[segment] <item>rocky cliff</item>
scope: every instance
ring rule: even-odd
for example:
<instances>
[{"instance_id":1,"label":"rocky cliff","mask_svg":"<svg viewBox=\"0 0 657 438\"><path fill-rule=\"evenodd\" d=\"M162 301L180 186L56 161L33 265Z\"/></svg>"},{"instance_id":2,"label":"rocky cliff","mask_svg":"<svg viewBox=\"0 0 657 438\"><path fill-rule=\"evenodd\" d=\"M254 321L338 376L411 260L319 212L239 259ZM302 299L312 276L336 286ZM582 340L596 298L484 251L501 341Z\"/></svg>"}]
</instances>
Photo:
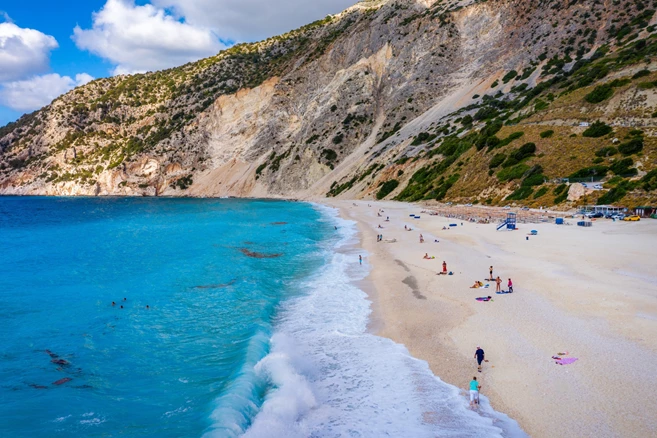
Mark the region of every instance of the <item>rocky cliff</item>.
<instances>
[{"instance_id":1,"label":"rocky cliff","mask_svg":"<svg viewBox=\"0 0 657 438\"><path fill-rule=\"evenodd\" d=\"M48 106L0 129L0 194L194 196L219 196L393 198L407 200L448 199L497 204L513 202L547 205L578 202L657 202L657 141L653 137L657 123L657 31L656 4L643 0L539 0L530 2L521 0L382 0L361 2L344 12L267 41L236 46L213 57L165 71L95 80L58 98ZM564 179L600 181L606 190L586 191L570 197Z\"/></svg>"}]
</instances>

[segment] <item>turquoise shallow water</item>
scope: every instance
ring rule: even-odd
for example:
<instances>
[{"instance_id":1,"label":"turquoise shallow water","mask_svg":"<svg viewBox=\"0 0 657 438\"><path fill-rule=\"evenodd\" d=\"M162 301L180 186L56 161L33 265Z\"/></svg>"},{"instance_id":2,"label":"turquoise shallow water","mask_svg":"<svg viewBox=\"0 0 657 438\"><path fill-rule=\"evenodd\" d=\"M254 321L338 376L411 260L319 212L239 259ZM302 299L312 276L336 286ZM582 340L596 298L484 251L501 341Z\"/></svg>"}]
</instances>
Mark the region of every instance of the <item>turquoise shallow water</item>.
<instances>
[{"instance_id":1,"label":"turquoise shallow water","mask_svg":"<svg viewBox=\"0 0 657 438\"><path fill-rule=\"evenodd\" d=\"M215 200L0 198L0 417L0 436L199 436L208 430L246 430L261 405L269 384L253 373L253 366L268 353L273 321L282 301L300 294L300 282L321 265L327 239L332 239L333 225L321 220L321 213L308 204L270 201ZM229 405L231 415L212 419L213 411Z\"/></svg>"},{"instance_id":2,"label":"turquoise shallow water","mask_svg":"<svg viewBox=\"0 0 657 438\"><path fill-rule=\"evenodd\" d=\"M492 409L483 395L481 408L471 411L464 393L433 375L426 362L412 358L404 346L367 332L371 303L356 283L368 275L367 254L359 250L355 223L340 219L334 210L313 204L257 200L0 198L0 437L165 437L244 438L432 437L525 437L514 421ZM391 284L389 293L411 293L400 284ZM366 262L360 266L357 255L364 255Z\"/></svg>"}]
</instances>

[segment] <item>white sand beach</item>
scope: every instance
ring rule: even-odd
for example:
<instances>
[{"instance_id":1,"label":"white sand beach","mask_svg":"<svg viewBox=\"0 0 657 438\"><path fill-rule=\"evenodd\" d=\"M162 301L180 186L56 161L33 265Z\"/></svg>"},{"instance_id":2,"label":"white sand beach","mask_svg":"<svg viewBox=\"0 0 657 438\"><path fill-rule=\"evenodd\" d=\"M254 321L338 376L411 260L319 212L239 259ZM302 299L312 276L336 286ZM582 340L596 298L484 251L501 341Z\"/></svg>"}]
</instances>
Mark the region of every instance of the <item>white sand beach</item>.
<instances>
[{"instance_id":1,"label":"white sand beach","mask_svg":"<svg viewBox=\"0 0 657 438\"><path fill-rule=\"evenodd\" d=\"M527 433L536 437L569 436L657 436L657 402L653 392L657 366L657 264L654 257L657 244L657 219L634 222L596 221L591 228L563 225L551 223L519 225L517 231L495 231L495 224L479 224L423 214L421 206L392 202L322 201L340 209L342 217L358 221L367 263L371 266L372 330L405 345L414 356L427 361L435 374L445 381L464 389L475 374L482 383L482 393L489 397L494 408L515 418ZM496 295L494 282L486 289L470 289L476 279L486 283L491 264L506 290L507 278L513 278L514 294ZM579 359L570 365L557 365L551 357L563 351ZM473 354L478 344L485 350L487 361L479 374ZM454 276L436 275L444 260ZM491 302L476 302L476 297L492 295ZM376 234L383 234L384 242L377 243ZM436 259L423 260L425 252ZM531 229L539 233L526 239ZM419 214L421 219L412 219L409 214ZM426 243L419 243L420 232Z\"/></svg>"}]
</instances>

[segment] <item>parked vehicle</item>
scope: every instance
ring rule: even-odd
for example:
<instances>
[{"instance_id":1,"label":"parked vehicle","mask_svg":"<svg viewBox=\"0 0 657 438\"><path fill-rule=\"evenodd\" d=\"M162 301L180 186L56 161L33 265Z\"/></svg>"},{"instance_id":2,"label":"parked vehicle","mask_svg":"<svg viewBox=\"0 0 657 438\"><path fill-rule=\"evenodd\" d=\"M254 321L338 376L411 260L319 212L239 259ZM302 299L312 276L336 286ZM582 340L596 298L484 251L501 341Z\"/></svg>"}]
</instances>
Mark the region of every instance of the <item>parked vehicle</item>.
<instances>
[{"instance_id":1,"label":"parked vehicle","mask_svg":"<svg viewBox=\"0 0 657 438\"><path fill-rule=\"evenodd\" d=\"M601 184L597 184L593 186L594 189L599 190L603 189L603 186Z\"/></svg>"},{"instance_id":2,"label":"parked vehicle","mask_svg":"<svg viewBox=\"0 0 657 438\"><path fill-rule=\"evenodd\" d=\"M622 213L619 213L612 215L612 219L620 220L624 220L625 216L626 215Z\"/></svg>"},{"instance_id":3,"label":"parked vehicle","mask_svg":"<svg viewBox=\"0 0 657 438\"><path fill-rule=\"evenodd\" d=\"M604 214L601 212L596 212L598 213L594 213L590 216L588 217L595 218L600 218L604 217Z\"/></svg>"},{"instance_id":4,"label":"parked vehicle","mask_svg":"<svg viewBox=\"0 0 657 438\"><path fill-rule=\"evenodd\" d=\"M640 217L637 215L631 215L626 217L622 220L627 221L640 221Z\"/></svg>"}]
</instances>

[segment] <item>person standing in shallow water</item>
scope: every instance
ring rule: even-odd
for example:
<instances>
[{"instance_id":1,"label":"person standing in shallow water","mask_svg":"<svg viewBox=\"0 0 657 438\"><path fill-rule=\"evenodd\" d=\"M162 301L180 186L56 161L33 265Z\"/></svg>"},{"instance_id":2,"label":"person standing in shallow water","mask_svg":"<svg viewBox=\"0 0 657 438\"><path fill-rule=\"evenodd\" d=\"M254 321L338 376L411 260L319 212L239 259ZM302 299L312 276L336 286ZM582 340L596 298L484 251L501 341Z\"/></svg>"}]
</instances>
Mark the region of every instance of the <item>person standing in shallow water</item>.
<instances>
[{"instance_id":1,"label":"person standing in shallow water","mask_svg":"<svg viewBox=\"0 0 657 438\"><path fill-rule=\"evenodd\" d=\"M362 264L363 259L362 261L362 255L359 255L359 262L361 266Z\"/></svg>"},{"instance_id":2,"label":"person standing in shallow water","mask_svg":"<svg viewBox=\"0 0 657 438\"><path fill-rule=\"evenodd\" d=\"M477 380L476 375L470 383L470 406L473 407L478 404L479 404L479 391L481 387L478 383Z\"/></svg>"}]
</instances>

